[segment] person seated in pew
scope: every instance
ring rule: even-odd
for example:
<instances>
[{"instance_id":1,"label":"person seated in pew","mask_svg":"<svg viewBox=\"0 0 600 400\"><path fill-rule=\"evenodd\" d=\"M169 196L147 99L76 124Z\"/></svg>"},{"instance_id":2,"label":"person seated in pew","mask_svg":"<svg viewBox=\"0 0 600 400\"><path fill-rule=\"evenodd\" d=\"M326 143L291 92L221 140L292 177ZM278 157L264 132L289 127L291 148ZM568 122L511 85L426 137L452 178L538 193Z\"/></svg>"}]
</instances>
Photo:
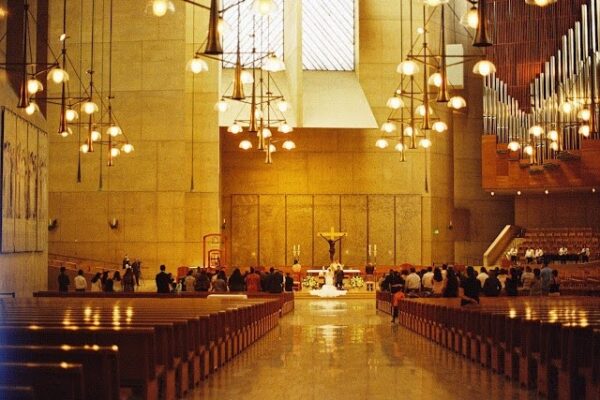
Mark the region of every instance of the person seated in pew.
<instances>
[{"instance_id":1,"label":"person seated in pew","mask_svg":"<svg viewBox=\"0 0 600 400\"><path fill-rule=\"evenodd\" d=\"M474 305L479 305L479 297L481 290L481 286L480 282L476 277L476 273L472 266L467 266L466 277L461 283L461 286L459 290L459 296L461 299L461 306Z\"/></svg>"},{"instance_id":2,"label":"person seated in pew","mask_svg":"<svg viewBox=\"0 0 600 400\"><path fill-rule=\"evenodd\" d=\"M534 253L537 265L538 264L542 264L544 259L544 251L540 248L539 248L535 250L535 255Z\"/></svg>"},{"instance_id":3,"label":"person seated in pew","mask_svg":"<svg viewBox=\"0 0 600 400\"><path fill-rule=\"evenodd\" d=\"M195 283L196 279L193 274L195 270L190 269L184 279L184 283L185 291L188 292L193 292L195 289Z\"/></svg>"},{"instance_id":4,"label":"person seated in pew","mask_svg":"<svg viewBox=\"0 0 600 400\"><path fill-rule=\"evenodd\" d=\"M432 294L433 290L433 279L434 277L433 268L430 266L423 275L421 279L422 285L422 289L430 294Z\"/></svg>"},{"instance_id":5,"label":"person seated in pew","mask_svg":"<svg viewBox=\"0 0 600 400\"><path fill-rule=\"evenodd\" d=\"M213 281L211 283L211 292L228 292L227 279L225 272L223 270L219 270L216 275L218 277Z\"/></svg>"},{"instance_id":6,"label":"person seated in pew","mask_svg":"<svg viewBox=\"0 0 600 400\"><path fill-rule=\"evenodd\" d=\"M196 277L194 289L196 291L203 292L207 292L210 290L211 280L205 268L201 268L197 276Z\"/></svg>"},{"instance_id":7,"label":"person seated in pew","mask_svg":"<svg viewBox=\"0 0 600 400\"><path fill-rule=\"evenodd\" d=\"M99 272L93 276L90 282L91 282L91 292L101 292L102 290L101 277L102 274Z\"/></svg>"},{"instance_id":8,"label":"person seated in pew","mask_svg":"<svg viewBox=\"0 0 600 400\"><path fill-rule=\"evenodd\" d=\"M568 250L565 246L561 246L563 247L560 247L558 253L560 262L564 264L565 264L567 259L568 254Z\"/></svg>"},{"instance_id":9,"label":"person seated in pew","mask_svg":"<svg viewBox=\"0 0 600 400\"><path fill-rule=\"evenodd\" d=\"M123 292L125 292L129 293L134 292L135 284L135 279L133 270L130 266L130 268L126 268L122 281L123 288Z\"/></svg>"},{"instance_id":10,"label":"person seated in pew","mask_svg":"<svg viewBox=\"0 0 600 400\"><path fill-rule=\"evenodd\" d=\"M245 291L245 284L244 279L239 268L235 268L228 281L229 290L233 292L241 292Z\"/></svg>"},{"instance_id":11,"label":"person seated in pew","mask_svg":"<svg viewBox=\"0 0 600 400\"><path fill-rule=\"evenodd\" d=\"M257 292L261 291L261 278L259 274L255 271L254 267L250 267L250 272L246 275L245 279L246 291L249 292Z\"/></svg>"},{"instance_id":12,"label":"person seated in pew","mask_svg":"<svg viewBox=\"0 0 600 400\"><path fill-rule=\"evenodd\" d=\"M535 268L533 271L534 278L530 286L529 290L530 296L541 296L542 294L542 285L540 275L541 272L539 268Z\"/></svg>"},{"instance_id":13,"label":"person seated in pew","mask_svg":"<svg viewBox=\"0 0 600 400\"><path fill-rule=\"evenodd\" d=\"M441 272L440 268L436 267L433 271L432 288L432 295L435 297L441 297L443 294L445 286L446 281L445 281Z\"/></svg>"},{"instance_id":14,"label":"person seated in pew","mask_svg":"<svg viewBox=\"0 0 600 400\"><path fill-rule=\"evenodd\" d=\"M547 262L545 262L540 272L541 287L542 293L543 295L547 295L549 293L549 289L552 279L552 269L549 267Z\"/></svg>"},{"instance_id":15,"label":"person seated in pew","mask_svg":"<svg viewBox=\"0 0 600 400\"><path fill-rule=\"evenodd\" d=\"M502 289L502 285L496 275L496 271L490 271L489 277L486 280L483 286L482 290L486 297L498 297Z\"/></svg>"},{"instance_id":16,"label":"person seated in pew","mask_svg":"<svg viewBox=\"0 0 600 400\"><path fill-rule=\"evenodd\" d=\"M552 276L551 281L549 287L549 296L560 296L560 280L558 276L558 270L552 270Z\"/></svg>"},{"instance_id":17,"label":"person seated in pew","mask_svg":"<svg viewBox=\"0 0 600 400\"><path fill-rule=\"evenodd\" d=\"M410 267L410 274L406 278L405 289L406 295L418 295L421 289L421 279L417 273L414 267Z\"/></svg>"},{"instance_id":18,"label":"person seated in pew","mask_svg":"<svg viewBox=\"0 0 600 400\"><path fill-rule=\"evenodd\" d=\"M522 285L524 288L529 290L535 279L534 273L532 271L531 267L527 266L525 268L525 272L522 273L521 279Z\"/></svg>"},{"instance_id":19,"label":"person seated in pew","mask_svg":"<svg viewBox=\"0 0 600 400\"><path fill-rule=\"evenodd\" d=\"M502 289L504 289L506 280L508 277L508 275L506 269L502 268L503 269L497 268L496 269L496 276L497 278L500 282Z\"/></svg>"},{"instance_id":20,"label":"person seated in pew","mask_svg":"<svg viewBox=\"0 0 600 400\"><path fill-rule=\"evenodd\" d=\"M87 288L87 282L85 278L83 270L79 269L78 274L74 279L74 284L76 293L77 292L84 292Z\"/></svg>"},{"instance_id":21,"label":"person seated in pew","mask_svg":"<svg viewBox=\"0 0 600 400\"><path fill-rule=\"evenodd\" d=\"M281 293L283 290L283 285L284 281L283 274L278 269L274 269L273 273L272 274L272 278L270 282L270 286L269 291L271 293Z\"/></svg>"},{"instance_id":22,"label":"person seated in pew","mask_svg":"<svg viewBox=\"0 0 600 400\"><path fill-rule=\"evenodd\" d=\"M292 292L293 290L294 281L289 272L287 273L286 274L284 284L284 288L285 292Z\"/></svg>"},{"instance_id":23,"label":"person seated in pew","mask_svg":"<svg viewBox=\"0 0 600 400\"><path fill-rule=\"evenodd\" d=\"M106 278L102 287L103 287L103 292L112 293L114 292L114 284L113 280L109 277L108 278L108 273Z\"/></svg>"},{"instance_id":24,"label":"person seated in pew","mask_svg":"<svg viewBox=\"0 0 600 400\"><path fill-rule=\"evenodd\" d=\"M115 271L112 278L113 284L113 291L116 292L123 292L122 279L119 271Z\"/></svg>"},{"instance_id":25,"label":"person seated in pew","mask_svg":"<svg viewBox=\"0 0 600 400\"><path fill-rule=\"evenodd\" d=\"M511 268L509 272L510 272L509 276L506 280L505 285L506 296L517 296L518 294L518 290L519 282L520 282L518 270L515 268Z\"/></svg>"},{"instance_id":26,"label":"person seated in pew","mask_svg":"<svg viewBox=\"0 0 600 400\"><path fill-rule=\"evenodd\" d=\"M447 275L445 280L445 284L443 293L443 297L452 298L457 297L459 293L459 280L457 275L452 267L447 267Z\"/></svg>"},{"instance_id":27,"label":"person seated in pew","mask_svg":"<svg viewBox=\"0 0 600 400\"><path fill-rule=\"evenodd\" d=\"M61 265L59 274L57 279L58 279L59 292L68 292L68 288L70 284L70 280L67 274L66 273L66 269L63 265L62 267Z\"/></svg>"},{"instance_id":28,"label":"person seated in pew","mask_svg":"<svg viewBox=\"0 0 600 400\"><path fill-rule=\"evenodd\" d=\"M489 277L489 275L487 270L485 267L481 267L480 270L479 275L478 273L477 278L480 281L482 288L485 283L485 282Z\"/></svg>"},{"instance_id":29,"label":"person seated in pew","mask_svg":"<svg viewBox=\"0 0 600 400\"><path fill-rule=\"evenodd\" d=\"M156 285L157 289L157 293L171 293L171 283L172 279L168 276L170 275L165 272L166 267L164 264L160 266L160 272L156 275L155 280Z\"/></svg>"}]
</instances>

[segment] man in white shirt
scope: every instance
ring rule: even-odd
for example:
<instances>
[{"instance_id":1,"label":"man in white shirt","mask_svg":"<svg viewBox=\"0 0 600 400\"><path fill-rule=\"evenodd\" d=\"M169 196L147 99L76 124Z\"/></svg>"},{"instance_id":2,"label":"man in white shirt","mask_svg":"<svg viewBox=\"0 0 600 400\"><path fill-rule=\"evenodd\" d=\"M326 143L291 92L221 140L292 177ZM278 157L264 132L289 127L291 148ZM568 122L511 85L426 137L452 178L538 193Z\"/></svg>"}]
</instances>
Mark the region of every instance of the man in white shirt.
<instances>
[{"instance_id":1,"label":"man in white shirt","mask_svg":"<svg viewBox=\"0 0 600 400\"><path fill-rule=\"evenodd\" d=\"M432 267L428 267L426 272L422 277L421 281L423 289L424 290L431 292L433 289L433 276L434 276Z\"/></svg>"},{"instance_id":2,"label":"man in white shirt","mask_svg":"<svg viewBox=\"0 0 600 400\"><path fill-rule=\"evenodd\" d=\"M84 292L87 288L87 282L84 276L84 272L80 269L78 272L78 274L74 279L74 281L75 291L80 292Z\"/></svg>"},{"instance_id":3,"label":"man in white shirt","mask_svg":"<svg viewBox=\"0 0 600 400\"><path fill-rule=\"evenodd\" d=\"M540 248L539 248L535 251L535 255L536 261L539 265L540 264L543 262L543 258L544 254L543 250Z\"/></svg>"},{"instance_id":4,"label":"man in white shirt","mask_svg":"<svg viewBox=\"0 0 600 400\"><path fill-rule=\"evenodd\" d=\"M568 250L565 246L559 248L559 252L558 253L561 263L566 263L567 256L568 254Z\"/></svg>"},{"instance_id":5,"label":"man in white shirt","mask_svg":"<svg viewBox=\"0 0 600 400\"><path fill-rule=\"evenodd\" d=\"M417 275L414 267L410 269L410 273L407 277L405 281L406 292L408 293L413 292L419 292L421 288L421 279L418 274Z\"/></svg>"},{"instance_id":6,"label":"man in white shirt","mask_svg":"<svg viewBox=\"0 0 600 400\"><path fill-rule=\"evenodd\" d=\"M589 247L585 246L581 249L580 256L581 262L589 262L590 251Z\"/></svg>"},{"instance_id":7,"label":"man in white shirt","mask_svg":"<svg viewBox=\"0 0 600 400\"><path fill-rule=\"evenodd\" d=\"M489 276L485 267L481 267L480 271L476 278L480 281L481 285L481 287L483 287L485 282L488 278Z\"/></svg>"},{"instance_id":8,"label":"man in white shirt","mask_svg":"<svg viewBox=\"0 0 600 400\"><path fill-rule=\"evenodd\" d=\"M528 248L525 253L526 262L529 264L529 263L533 262L533 261L535 254L534 250L532 248Z\"/></svg>"},{"instance_id":9,"label":"man in white shirt","mask_svg":"<svg viewBox=\"0 0 600 400\"><path fill-rule=\"evenodd\" d=\"M522 274L521 279L524 288L529 289L533 283L535 279L535 276L531 269L531 267L527 266Z\"/></svg>"}]
</instances>

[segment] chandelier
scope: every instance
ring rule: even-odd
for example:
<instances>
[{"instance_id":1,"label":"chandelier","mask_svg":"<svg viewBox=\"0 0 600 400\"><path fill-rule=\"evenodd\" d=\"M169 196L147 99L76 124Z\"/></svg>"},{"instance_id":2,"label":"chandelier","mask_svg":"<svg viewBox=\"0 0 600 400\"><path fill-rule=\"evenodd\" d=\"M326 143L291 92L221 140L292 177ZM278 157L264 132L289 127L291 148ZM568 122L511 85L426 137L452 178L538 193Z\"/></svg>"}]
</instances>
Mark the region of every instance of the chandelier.
<instances>
[{"instance_id":1,"label":"chandelier","mask_svg":"<svg viewBox=\"0 0 600 400\"><path fill-rule=\"evenodd\" d=\"M204 58L220 61L223 67L233 68L233 80L225 89L220 99L215 105L215 110L222 113L237 105L239 109L232 125L227 128L227 132L234 135L247 134L247 137L241 140L238 147L243 150L256 149L265 153L265 163L272 164L272 153L277 150L276 144L280 142L283 150L293 150L296 146L292 139L278 139L274 137L273 130L286 136L294 130L288 123L284 113L291 107L278 87L273 74L285 70L285 64L271 49L267 41L266 51L257 51L257 36L264 40L263 30L269 31L270 15L277 10L277 3L273 0L253 0L251 7L254 13L251 34L253 44L251 53L243 53L241 49L240 24L242 16L242 5L246 0L234 2L222 8L219 0L211 0L210 7L190 0L181 0L186 3L209 10L209 23L207 37L186 65L186 70L194 74L198 74L208 71L208 65ZM223 52L222 35L227 25L224 19L225 12L235 8L237 12L237 47L234 53ZM174 9L173 3L165 0L153 0L149 5L153 11L154 15L161 16ZM246 7L243 12L250 12L250 7Z\"/></svg>"},{"instance_id":2,"label":"chandelier","mask_svg":"<svg viewBox=\"0 0 600 400\"><path fill-rule=\"evenodd\" d=\"M422 8L422 26L415 30L414 6L411 0L409 10L409 37L411 46L402 62L397 67L397 72L401 75L401 79L393 94L387 101L386 106L391 110L386 121L381 126L381 136L375 143L376 147L383 149L389 147L391 141L395 142L394 149L401 153L401 160L405 161L405 150L421 148L427 149L432 146L431 135L445 132L449 129L447 123L437 116L434 110L434 104L444 104L453 111L461 110L467 106L466 100L461 95L450 95L453 88L448 79L448 67L464 63L468 59L481 56L462 55L458 56L448 55L446 48L446 6L456 15L453 8L448 4L448 0L424 0ZM487 32L485 13L485 0L479 0L479 2L471 1L471 8L461 19L465 26L476 29L473 45L478 48L491 45ZM433 53L429 39L430 27L435 16L439 16L440 36L438 54ZM474 73L485 77L495 71L495 66L489 61L484 59L477 61L473 68ZM401 32L404 32L404 16L401 8ZM401 53L404 54L404 45L401 41Z\"/></svg>"}]
</instances>

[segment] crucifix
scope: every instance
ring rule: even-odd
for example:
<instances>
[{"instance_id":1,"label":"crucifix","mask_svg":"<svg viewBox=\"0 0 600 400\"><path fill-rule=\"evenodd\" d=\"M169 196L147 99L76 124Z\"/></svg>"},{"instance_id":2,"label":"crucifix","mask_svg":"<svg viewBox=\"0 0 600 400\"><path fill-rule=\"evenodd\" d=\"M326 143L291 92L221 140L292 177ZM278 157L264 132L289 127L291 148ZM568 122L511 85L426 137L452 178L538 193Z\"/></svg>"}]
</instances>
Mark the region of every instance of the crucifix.
<instances>
[{"instance_id":1,"label":"crucifix","mask_svg":"<svg viewBox=\"0 0 600 400\"><path fill-rule=\"evenodd\" d=\"M335 232L332 226L329 232L319 232L318 234L322 237L328 242L329 246L329 252L330 262L333 263L335 252L335 243L339 241L348 234L345 232Z\"/></svg>"}]
</instances>

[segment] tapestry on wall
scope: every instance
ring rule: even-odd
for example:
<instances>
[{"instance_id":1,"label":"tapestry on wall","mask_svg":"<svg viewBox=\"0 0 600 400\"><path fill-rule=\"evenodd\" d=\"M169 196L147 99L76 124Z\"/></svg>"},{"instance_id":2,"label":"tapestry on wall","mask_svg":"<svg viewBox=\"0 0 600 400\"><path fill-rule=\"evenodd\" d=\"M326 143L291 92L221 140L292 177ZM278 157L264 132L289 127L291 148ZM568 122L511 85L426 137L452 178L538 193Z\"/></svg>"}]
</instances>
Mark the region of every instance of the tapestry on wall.
<instances>
[{"instance_id":1,"label":"tapestry on wall","mask_svg":"<svg viewBox=\"0 0 600 400\"><path fill-rule=\"evenodd\" d=\"M8 109L2 108L1 112L2 120L1 126L2 146L2 206L1 249L2 253L41 251L45 250L47 241L47 217L46 213L47 191L46 187L47 177L47 134L42 130Z\"/></svg>"}]
</instances>

